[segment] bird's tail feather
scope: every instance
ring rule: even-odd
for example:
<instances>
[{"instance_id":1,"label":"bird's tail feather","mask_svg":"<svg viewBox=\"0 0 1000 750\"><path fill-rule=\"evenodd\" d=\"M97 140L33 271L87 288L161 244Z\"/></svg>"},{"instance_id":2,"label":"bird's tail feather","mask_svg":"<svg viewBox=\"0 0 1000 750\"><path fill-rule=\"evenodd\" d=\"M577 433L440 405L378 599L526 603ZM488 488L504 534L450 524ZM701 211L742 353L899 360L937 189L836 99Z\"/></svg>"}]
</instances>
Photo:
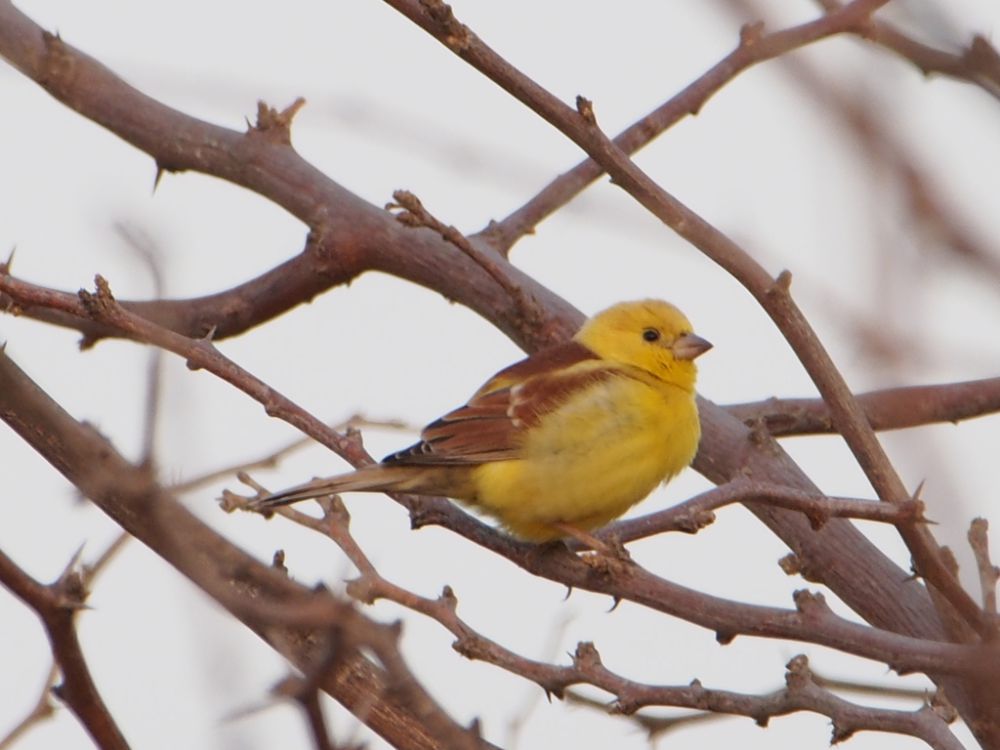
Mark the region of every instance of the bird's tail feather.
<instances>
[{"instance_id":1,"label":"bird's tail feather","mask_svg":"<svg viewBox=\"0 0 1000 750\"><path fill-rule=\"evenodd\" d=\"M387 467L379 465L372 465L348 473L315 480L255 499L250 505L250 509L259 511L278 507L305 500L343 492L356 491L365 491L376 492L400 489L399 484L405 477L393 467Z\"/></svg>"}]
</instances>

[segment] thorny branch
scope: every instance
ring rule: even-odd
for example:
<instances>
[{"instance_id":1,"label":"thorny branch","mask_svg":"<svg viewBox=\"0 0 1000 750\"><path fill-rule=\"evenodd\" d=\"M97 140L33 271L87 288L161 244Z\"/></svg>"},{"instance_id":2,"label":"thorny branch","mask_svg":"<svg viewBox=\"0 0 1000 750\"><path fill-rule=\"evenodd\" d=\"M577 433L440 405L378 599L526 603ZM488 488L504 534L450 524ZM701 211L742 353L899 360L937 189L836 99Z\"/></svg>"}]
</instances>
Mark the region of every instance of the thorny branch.
<instances>
[{"instance_id":1,"label":"thorny branch","mask_svg":"<svg viewBox=\"0 0 1000 750\"><path fill-rule=\"evenodd\" d=\"M454 17L449 6L438 0L386 0L389 4L429 33L446 47L516 97L578 144L624 189L644 207L741 282L766 311L791 346L832 411L834 423L882 501L898 504L911 498L883 450L839 371L790 293L791 275L785 271L775 279L738 245L663 189L623 153L595 124L590 102L578 96L576 112L504 60ZM921 525L902 526L899 531L913 556L918 571L936 588L970 626L981 635L988 635L993 628L944 561L935 541ZM866 19L887 0L858 0L845 7L842 22L857 23Z\"/></svg>"},{"instance_id":2,"label":"thorny branch","mask_svg":"<svg viewBox=\"0 0 1000 750\"><path fill-rule=\"evenodd\" d=\"M52 689L72 710L99 748L126 750L129 746L100 695L91 675L76 632L75 615L84 605L88 593L81 575L75 569L75 558L54 583L46 586L33 579L0 550L0 583L33 610L43 622L62 681Z\"/></svg>"},{"instance_id":3,"label":"thorny branch","mask_svg":"<svg viewBox=\"0 0 1000 750\"><path fill-rule=\"evenodd\" d=\"M331 282L338 283L348 280L358 273L372 258L387 257L378 253L394 247L394 240L383 232L379 237L380 248L374 253L367 253L356 245L347 245L351 252L337 254L331 252L330 238L338 231L328 220L329 214L325 213L328 206L350 204L355 208L359 208L350 196L332 189L322 177L314 172L303 174L300 163L293 153L275 151L272 147L287 147L289 139L285 137L275 138L256 138L256 131L265 132L268 118L261 116L259 125L244 142L234 138L222 128L211 132L218 150L212 153L212 159L221 154L221 158L209 164L194 156L197 152L197 144L206 131L198 132L198 128L191 128L192 122L188 120L178 121L175 113L148 99L143 99L142 104L153 110L155 117L143 123L141 116L128 124L129 130L106 113L110 110L100 96L121 96L119 103L141 97L138 93L123 86L105 69L98 70L102 85L89 89L86 84L95 80L82 76L72 79L47 78L38 71L45 70L45 65L54 62L69 63L84 71L92 73L97 70L93 62L77 53L59 40L51 37L44 40L49 58L40 65L37 58L31 58L35 38L24 32L24 22L18 17L14 23L6 23L7 18L0 18L5 23L0 23L0 51L15 61L17 66L37 79L44 80L50 91L96 121L100 122L156 156L160 169L200 168L211 173L217 173L242 184L248 179L245 175L236 174L231 165L225 160L234 156L237 163L246 149L253 149L256 156L263 154L287 166L291 164L299 169L295 185L299 192L294 194L273 178L275 174L264 168L255 174L263 177L262 182L250 186L285 206L308 222L313 230L305 253L301 257L263 277L258 288L267 288L266 284L276 284L287 271L287 278L299 278L298 285L284 288L279 301L264 307L247 306L243 308L244 315L239 319L223 316L225 327L216 328L215 319L210 315L196 319L188 318L183 321L175 319L165 327L189 331L197 335L202 335L214 329L227 335L242 327L248 327L271 317L279 311L329 286ZM458 255L449 256L451 264L463 269L467 279L478 280L480 287L464 290L454 298L472 305L487 317L499 324L519 341L534 346L559 338L572 328L572 322L579 319L572 311L550 294L546 294L528 280L514 276L518 281L531 287L549 317L549 322L539 321L533 331L519 325L517 306L499 302L495 292L486 284L484 275L470 271L470 267L455 259ZM594 568L572 568L572 575L555 577L555 571L559 568L578 564L555 554L555 567L550 569L537 560L531 561L530 555L537 557L537 550L525 548L530 546L518 545L485 528L464 514L451 512L452 508L446 503L432 501L422 505L414 503L410 507L416 523L441 523L492 549L515 559L526 561L525 567L557 580L561 577L571 580L578 579L577 585L590 584L594 590L613 590L613 585L595 583ZM839 394L848 400L844 403L839 403L835 400L834 421L843 432L845 425L855 430L852 440L858 443L863 465L876 475L872 480L880 495L886 494L892 499L905 503L909 502L908 496L891 474L878 474L886 468L880 465L878 451L872 448L870 434L866 435L863 428L864 420L860 411L856 408L852 411L848 392ZM407 250L411 256L430 260L425 267L409 266L397 260L382 267L405 278L409 278L439 289L443 284L441 276L434 277L430 269L439 273L446 264L434 264L441 259L441 244L428 241L424 233L412 232L406 238ZM77 310L69 312L58 302L51 307L45 306L39 317L44 318L52 308L66 314L56 317L60 322L71 321L72 325L88 331L92 341L99 335L117 334L129 330L129 324L123 324L112 315L113 324L105 323L106 307L110 293L103 290L90 297L91 306L82 317ZM722 415L710 403L704 402L702 411L706 424L706 434L710 451L712 444L730 448L749 464L752 459L752 451L731 438L735 435L743 436L745 432L736 431L722 419ZM795 538L794 547L806 557L822 560L823 546L815 543L820 538L827 540L848 533L845 526L832 523L824 528L825 535L804 535L801 527L792 533L793 526L783 522L786 538L790 535ZM796 319L794 306L787 297L787 284L773 285L769 276L763 286L757 289L763 292L765 301L772 294L772 308L762 301L766 309L775 310L776 322L804 324L804 320ZM629 174L628 164L621 165L619 155L613 149L600 152L602 157L597 159L603 166L607 163L615 167L608 171L624 184L621 176L636 178L629 187L640 192L644 203L654 204L665 197L651 189L648 194L642 193L643 183L640 175ZM857 2L829 16L838 18L837 23L844 23L843 30L853 30L855 21L866 27L870 21L867 16L878 4ZM143 129L150 120L159 126L168 121L179 126L171 131L178 135L170 143L180 145L176 151L170 152L159 139ZM670 223L671 217L680 221L674 221L674 225L682 235L687 236L698 244L696 235L705 228L696 222L690 223L692 218L679 209L678 213L661 216ZM900 587L893 585L894 591L899 595L900 609L906 611L911 605L914 611L922 610L925 602L921 593L908 594L907 591L917 591L919 587ZM927 632L925 627L892 613L868 611L865 616L885 619L908 632ZM725 476L731 464L703 454L700 458L699 465L703 471L717 478ZM638 588L633 588L633 597L651 607L650 593L642 587L650 584L655 588L657 581L643 578L642 574L630 568L628 575L642 579ZM824 568L824 575L835 588L843 588L843 563L839 562ZM726 251L731 249L718 237L707 232L710 248L722 254L723 265L730 261L739 261L739 255L726 258ZM596 143L599 151L606 146L596 128L595 121L591 118L582 118L587 130L591 130L587 142L592 146ZM950 589L946 578L943 587L967 617L975 621L968 608L956 591ZM822 607L809 597L800 597L803 610L813 614L822 613ZM178 305L173 308L157 308L153 302L147 309L155 316L172 315L183 305ZM473 36L459 35L453 38L469 46L461 52L467 52L478 41ZM368 214L369 223L359 222L364 230L375 226L384 227L381 219ZM325 195L317 196L324 191L309 192L300 190L303 185L314 187L321 184L326 190ZM0 16L10 17L13 11L8 3L0 3ZM229 371L230 378L246 383L253 382L237 371ZM759 34L759 30L749 26L744 36L751 40ZM514 274L513 270L501 262L497 267L501 273ZM938 654L946 659L968 652L955 650L949 653ZM937 668L942 662L933 660L924 663L927 669ZM314 264L317 260L322 263L323 273L317 275ZM750 273L751 281L762 282L765 277ZM775 454L771 456L771 467L777 466L780 461ZM719 628L721 636L730 637L734 632ZM846 598L854 607L859 603L851 598L849 587ZM288 125L285 121L279 130L287 136ZM183 349L189 346L184 342L173 341L175 345ZM842 545L839 550L848 556L849 545ZM149 111L137 106L132 109L137 114ZM830 363L819 357L820 369ZM112 313L119 315L120 311L112 304L110 308ZM426 3L427 7L441 9L441 5ZM196 363L212 357L202 358L195 357L191 360ZM89 328L81 327L99 321L99 325ZM865 564L872 565L872 557L865 557ZM665 207L678 209L667 200ZM101 92L97 99L91 98L95 91ZM356 453L355 458L366 460L361 453ZM586 106L581 108L592 114L592 108ZM939 576L935 575L933 580L940 585ZM776 516L771 516L771 522L777 524ZM956 686L956 694L962 693L960 686ZM473 50L474 54L482 53L478 47ZM419 252L414 248L418 243L421 247ZM263 158L260 163L267 163L269 159ZM875 561L876 566L881 564L876 556ZM908 595L906 606L901 604ZM709 600L711 607L718 603ZM808 328L804 340L808 342ZM157 345L164 346L160 341L154 341ZM314 425L308 425L309 429L316 429ZM266 396L266 391L260 391L261 395ZM342 446L346 452L350 446ZM789 306L790 312L781 305ZM267 295L258 295L262 300ZM459 26L457 30L461 31L465 28ZM207 344L206 349L211 350L211 346ZM751 284L748 288L757 288ZM665 589L658 593L665 594ZM139 336L140 340L148 340Z\"/></svg>"},{"instance_id":4,"label":"thorny branch","mask_svg":"<svg viewBox=\"0 0 1000 750\"><path fill-rule=\"evenodd\" d=\"M862 706L843 700L821 686L813 678L804 655L789 661L785 689L768 696L756 696L704 689L697 680L687 687L668 687L641 684L618 675L604 666L593 644L579 643L571 666L556 666L517 655L476 631L457 615L457 598L448 586L437 599L421 597L390 582L381 576L350 533L348 514L340 500L324 503L324 518L314 524L317 529L323 528L360 572L360 577L348 584L348 593L364 603L387 599L436 620L457 637L452 648L468 658L486 661L535 682L547 693L563 698L570 685L589 684L615 695L615 702L607 709L614 713L632 714L640 708L651 706L675 706L748 716L763 726L773 717L800 711L811 711L829 716L833 722L833 742L843 741L858 731L881 731L910 735L923 740L933 748L955 750L961 746L948 730L942 714L927 706L915 712L885 710ZM950 721L954 715L945 713Z\"/></svg>"},{"instance_id":5,"label":"thorny branch","mask_svg":"<svg viewBox=\"0 0 1000 750\"><path fill-rule=\"evenodd\" d=\"M880 431L906 428L940 422L957 422L1000 411L1000 378L989 378L980 380L934 385L901 387L858 394L856 398L873 430ZM760 402L726 405L726 410L749 425L761 421L770 434L777 436L822 434L835 432L829 407L820 399L771 398Z\"/></svg>"},{"instance_id":6,"label":"thorny branch","mask_svg":"<svg viewBox=\"0 0 1000 750\"><path fill-rule=\"evenodd\" d=\"M152 549L303 671L310 672L330 632L337 632L348 650L319 679L323 688L389 741L403 748L488 747L476 734L456 724L432 699L410 673L397 649L398 629L376 623L324 591L312 591L288 579L282 572L262 565L205 525L155 483L146 470L127 463L106 440L65 413L6 356L0 351L0 417L126 531ZM33 597L31 582L18 577L15 570L3 578ZM364 655L369 649L378 656L377 664Z\"/></svg>"}]
</instances>

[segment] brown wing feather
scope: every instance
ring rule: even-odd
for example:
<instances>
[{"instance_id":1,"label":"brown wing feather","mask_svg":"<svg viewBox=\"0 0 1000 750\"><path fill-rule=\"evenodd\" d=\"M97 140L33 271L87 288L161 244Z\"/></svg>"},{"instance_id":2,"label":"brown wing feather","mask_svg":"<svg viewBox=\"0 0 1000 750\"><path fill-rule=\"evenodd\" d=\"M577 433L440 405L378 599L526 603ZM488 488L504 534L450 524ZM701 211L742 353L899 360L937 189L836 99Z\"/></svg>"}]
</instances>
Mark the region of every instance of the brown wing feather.
<instances>
[{"instance_id":1,"label":"brown wing feather","mask_svg":"<svg viewBox=\"0 0 1000 750\"><path fill-rule=\"evenodd\" d=\"M616 374L617 370L611 367L603 367L592 352L576 342L569 342L540 352L499 372L482 387L466 405L447 414L423 429L420 442L385 458L382 463L400 464L441 465L469 464L505 460L514 457L526 431L537 424L542 415L554 409L572 393L589 384Z\"/></svg>"}]
</instances>

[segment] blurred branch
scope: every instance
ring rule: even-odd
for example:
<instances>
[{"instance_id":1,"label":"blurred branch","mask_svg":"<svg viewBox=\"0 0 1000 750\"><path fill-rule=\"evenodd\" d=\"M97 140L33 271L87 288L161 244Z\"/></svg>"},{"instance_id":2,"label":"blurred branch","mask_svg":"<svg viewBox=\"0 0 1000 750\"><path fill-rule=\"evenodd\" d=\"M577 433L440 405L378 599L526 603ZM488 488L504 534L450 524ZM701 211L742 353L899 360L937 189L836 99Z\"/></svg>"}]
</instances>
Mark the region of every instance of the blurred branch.
<instances>
[{"instance_id":1,"label":"blurred branch","mask_svg":"<svg viewBox=\"0 0 1000 750\"><path fill-rule=\"evenodd\" d=\"M314 438L307 436L293 440L263 456L240 463L234 464L170 485L168 490L177 494L194 492L218 481L231 479L234 475L257 469L274 468L287 456L315 443ZM376 428L419 432L419 428L397 419L382 420L369 418L361 414L355 414L345 420L328 424L328 428L337 433L344 433L347 438L352 431L364 428Z\"/></svg>"},{"instance_id":2,"label":"blurred branch","mask_svg":"<svg viewBox=\"0 0 1000 750\"><path fill-rule=\"evenodd\" d=\"M818 19L775 32L763 33L763 24L748 24L743 27L737 47L730 53L680 92L616 136L612 142L624 153L632 155L688 115L696 115L712 96L743 72L756 65L827 37L857 30L865 26L855 7L833 10ZM588 158L555 179L523 206L499 222L492 222L478 234L503 255L507 255L514 244L526 234L532 233L537 224L573 199L606 172L593 158Z\"/></svg>"},{"instance_id":3,"label":"blurred branch","mask_svg":"<svg viewBox=\"0 0 1000 750\"><path fill-rule=\"evenodd\" d=\"M100 434L73 419L35 385L6 355L0 353L0 417L117 523L181 572L305 673L316 663L317 652L333 629L349 638L350 650L338 662L337 669L322 676L322 688L395 746L415 749L465 747L481 747L486 744L450 720L409 674L393 645L399 634L361 615L323 590L313 591L288 579L280 571L263 566L196 518L152 480L149 473L128 464ZM32 597L31 584L7 567L7 584L11 581ZM361 648L372 649L382 663L380 667L363 655Z\"/></svg>"},{"instance_id":4,"label":"blurred branch","mask_svg":"<svg viewBox=\"0 0 1000 750\"><path fill-rule=\"evenodd\" d=\"M974 34L968 46L959 53L953 53L924 44L903 33L887 21L874 20L859 34L865 39L888 49L914 65L925 75L939 74L977 85L996 98L1000 99L1000 56L984 35ZM818 0L820 4L830 13L839 11L844 5L837 0Z\"/></svg>"},{"instance_id":5,"label":"blurred branch","mask_svg":"<svg viewBox=\"0 0 1000 750\"><path fill-rule=\"evenodd\" d=\"M145 420L143 426L143 444L140 463L152 469L154 465L158 416L161 403L162 379L162 350L154 347L148 352L147 377L147 390L145 400ZM165 283L161 267L163 255L156 243L146 234L130 224L120 222L115 224L115 229L132 253L142 260L153 282L153 297L161 300L164 295Z\"/></svg>"},{"instance_id":6,"label":"blurred branch","mask_svg":"<svg viewBox=\"0 0 1000 750\"><path fill-rule=\"evenodd\" d=\"M842 88L827 79L807 61L800 59L781 68L798 86L800 91L817 102L823 111L835 115L846 130L852 133L871 163L884 165L892 175L906 203L912 225L924 229L932 241L928 243L931 249L948 251L956 258L967 263L978 273L989 275L993 290L1000 281L1000 255L990 243L978 237L969 224L950 204L942 190L937 187L939 181L914 150L908 148L898 135L890 116L884 115L887 100L880 98L877 107L860 95L857 87ZM761 17L761 12L754 0L727 0L743 16ZM975 58L993 56L992 75L1000 76L1000 69L995 52L984 42L973 43Z\"/></svg>"},{"instance_id":7,"label":"blurred branch","mask_svg":"<svg viewBox=\"0 0 1000 750\"><path fill-rule=\"evenodd\" d=\"M104 750L126 750L129 746L100 695L92 678L76 632L75 614L84 606L88 593L82 578L76 570L76 556L56 581L49 585L43 585L32 578L0 550L0 583L38 615L46 631L54 658L62 678L60 684L51 689L72 710L98 747ZM0 360L6 359L0 353Z\"/></svg>"},{"instance_id":8,"label":"blurred branch","mask_svg":"<svg viewBox=\"0 0 1000 750\"><path fill-rule=\"evenodd\" d=\"M304 252L250 281L220 293L192 299L123 302L124 307L171 330L196 338L213 332L217 340L241 333L369 270L382 271L427 287L476 311L515 340L537 346L566 338L582 317L572 307L501 258L494 260L508 278L550 314L544 323L526 332L518 302L474 261L430 229L405 227L385 210L368 203L324 175L290 147L290 126L297 104L280 113L261 104L256 122L245 134L187 116L138 91L95 60L39 27L6 0L0 0L0 56L67 106L153 157L158 173L194 170L246 187L287 210L310 228ZM118 333L113 328L47 308L21 306L19 313L84 332L84 346ZM0 310L10 304L0 295Z\"/></svg>"},{"instance_id":9,"label":"blurred branch","mask_svg":"<svg viewBox=\"0 0 1000 750\"><path fill-rule=\"evenodd\" d=\"M858 394L856 398L873 430L879 431L899 429L941 422L954 423L1000 411L1000 377L979 380L935 385L900 387ZM829 407L820 399L801 399L771 398L763 401L728 405L722 407L746 424L762 422L769 433L775 436L826 434L835 432Z\"/></svg>"}]
</instances>

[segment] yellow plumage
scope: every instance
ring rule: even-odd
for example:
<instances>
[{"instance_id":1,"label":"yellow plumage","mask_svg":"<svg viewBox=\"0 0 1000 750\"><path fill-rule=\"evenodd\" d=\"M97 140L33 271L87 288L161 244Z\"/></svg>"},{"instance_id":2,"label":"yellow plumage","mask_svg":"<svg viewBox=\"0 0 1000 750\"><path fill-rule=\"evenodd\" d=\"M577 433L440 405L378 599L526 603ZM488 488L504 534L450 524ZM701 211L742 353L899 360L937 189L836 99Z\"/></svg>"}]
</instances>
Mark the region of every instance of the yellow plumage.
<instances>
[{"instance_id":1,"label":"yellow plumage","mask_svg":"<svg viewBox=\"0 0 1000 750\"><path fill-rule=\"evenodd\" d=\"M351 491L396 491L443 495L468 503L493 516L518 537L541 542L603 526L646 497L658 485L689 465L697 449L700 431L694 393L696 370L693 360L711 346L695 334L678 308L656 299L618 304L592 317L570 342L546 349L499 372L463 406L424 428L420 442L373 465L344 475L314 481L256 501L254 508L261 509L331 493Z\"/></svg>"}]
</instances>

